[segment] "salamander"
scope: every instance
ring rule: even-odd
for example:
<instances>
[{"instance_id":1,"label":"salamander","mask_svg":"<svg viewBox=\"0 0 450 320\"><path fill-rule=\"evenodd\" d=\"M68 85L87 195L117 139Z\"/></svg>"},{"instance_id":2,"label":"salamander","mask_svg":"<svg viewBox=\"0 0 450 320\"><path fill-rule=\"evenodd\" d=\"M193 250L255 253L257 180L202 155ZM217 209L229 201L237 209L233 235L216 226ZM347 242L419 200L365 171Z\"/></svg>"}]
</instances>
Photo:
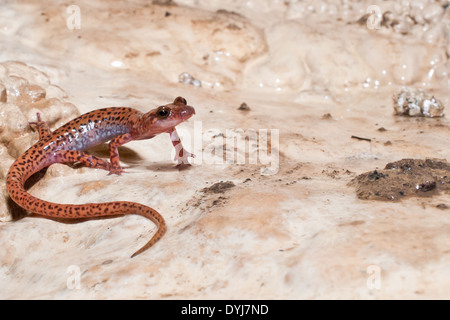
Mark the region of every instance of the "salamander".
<instances>
[{"instance_id":1,"label":"salamander","mask_svg":"<svg viewBox=\"0 0 450 320\"><path fill-rule=\"evenodd\" d=\"M66 204L53 203L36 198L27 192L24 185L28 178L37 172L55 163L78 162L90 168L98 168L106 170L111 174L121 175L124 171L120 165L118 147L133 140L150 139L161 133L169 133L173 145L176 151L175 159L179 165L189 165L188 157L195 157L183 148L175 127L195 114L194 108L188 105L185 99L178 96L172 103L158 107L146 113L127 107L112 107L95 110L82 115L74 119L52 132L46 122L42 120L38 112L36 122L30 122L30 126L36 126L39 136L39 141L29 148L13 163L8 172L6 182L7 190L12 200L24 209L42 216L61 218L84 218L135 214L140 215L152 221L158 228L156 232L148 242L130 257L135 257L156 243L165 233L167 228L164 218L154 209L136 202L118 201L104 203ZM85 153L84 150L109 141L110 161Z\"/></svg>"}]
</instances>

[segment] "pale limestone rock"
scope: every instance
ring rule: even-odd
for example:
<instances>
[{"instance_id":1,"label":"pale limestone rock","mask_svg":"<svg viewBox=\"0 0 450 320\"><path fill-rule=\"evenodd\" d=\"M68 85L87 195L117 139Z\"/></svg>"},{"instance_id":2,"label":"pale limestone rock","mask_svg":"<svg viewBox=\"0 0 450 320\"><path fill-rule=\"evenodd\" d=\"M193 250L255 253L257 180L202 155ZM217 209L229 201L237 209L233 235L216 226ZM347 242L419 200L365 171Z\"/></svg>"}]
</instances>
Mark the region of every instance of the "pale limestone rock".
<instances>
[{"instance_id":1,"label":"pale limestone rock","mask_svg":"<svg viewBox=\"0 0 450 320\"><path fill-rule=\"evenodd\" d=\"M4 187L7 172L14 159L19 156L37 140L37 134L33 132L28 123L30 121L36 121L36 112L40 112L41 118L48 122L53 128L66 122L75 116L78 112L74 105L58 98L54 98L46 95L46 88L50 86L50 82L47 76L42 72L21 62L11 61L1 63L0 89L1 93L0 106L0 138L1 150L0 154L3 159L0 163L1 183ZM2 188L2 198L0 204L1 209L0 216L0 221L6 221L11 219L9 210L5 203L8 197L5 188Z\"/></svg>"},{"instance_id":2,"label":"pale limestone rock","mask_svg":"<svg viewBox=\"0 0 450 320\"><path fill-rule=\"evenodd\" d=\"M128 257L154 233L156 226L137 216L66 223L28 217L15 222L0 222L0 297L4 299L124 299L396 299L447 298L450 294L450 279L446 276L450 267L448 193L396 203L361 201L347 183L360 173L372 171L398 159L436 157L449 160L448 117L433 119L392 116L391 97L402 86L431 88L443 103L448 102L448 32L427 34L429 42L423 41L424 32L447 22L438 11L424 17L422 9L435 2L427 0L413 1L228 1L224 12L224 1L198 0L113 2L77 0L81 15L81 29L66 29L66 5L45 0L5 4L0 11L2 46L0 60L21 60L36 67L31 80L19 72L11 80L11 98L25 101L56 98L64 102L70 97L82 113L105 106L129 105L145 112L180 95L196 108L196 116L178 127L185 147L197 155L193 166L180 172L174 168L172 147L166 134L147 141L133 141L120 149L121 159L128 173L118 177L101 170L54 165L29 192L42 199L64 203L87 203L119 200L134 201L154 207L167 219L168 233L153 248L133 259ZM261 169L269 166L256 154L256 162L250 162L250 156L261 150L258 129L278 129L280 139L267 142L269 149L279 151L278 173L261 176ZM357 23L371 5L378 5L388 20L378 29L367 29L367 19ZM15 134L24 128L37 109L29 108L18 120L22 127L2 126ZM34 94L14 95L24 83L23 79L46 90L44 99L35 86ZM185 71L202 82L202 87L178 83L178 76ZM45 111L62 114L63 103L41 104ZM4 145L0 150L0 158L9 166L13 159ZM236 110L243 100L252 108L248 113ZM225 144L227 137L236 135L236 145ZM35 70L42 70L52 79L50 84ZM370 142L350 139L354 135L370 138ZM0 63L0 78L5 79L6 67ZM94 152L107 159L104 147ZM444 66L439 80L434 73ZM27 69L19 64L15 70ZM243 156L245 163L236 163ZM0 170L5 175L6 164Z\"/></svg>"}]
</instances>

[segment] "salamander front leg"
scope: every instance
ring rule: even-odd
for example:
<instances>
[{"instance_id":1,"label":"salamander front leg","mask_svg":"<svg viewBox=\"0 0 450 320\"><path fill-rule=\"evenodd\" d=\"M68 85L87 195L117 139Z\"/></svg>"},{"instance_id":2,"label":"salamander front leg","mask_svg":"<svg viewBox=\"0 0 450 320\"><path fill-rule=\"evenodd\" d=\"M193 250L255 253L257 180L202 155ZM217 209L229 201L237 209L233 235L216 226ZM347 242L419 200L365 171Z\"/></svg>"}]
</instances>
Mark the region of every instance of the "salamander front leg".
<instances>
[{"instance_id":1,"label":"salamander front leg","mask_svg":"<svg viewBox=\"0 0 450 320\"><path fill-rule=\"evenodd\" d=\"M195 158L195 155L189 152L185 149L184 148L181 142L181 140L175 128L174 128L169 132L171 140L171 141L175 149L175 155L174 160L178 162L177 167L189 166L191 165L188 160L189 157Z\"/></svg>"},{"instance_id":2,"label":"salamander front leg","mask_svg":"<svg viewBox=\"0 0 450 320\"><path fill-rule=\"evenodd\" d=\"M132 140L132 136L130 133L126 133L115 138L109 143L110 159L110 163L109 174L115 174L119 175L124 172L120 165L120 161L119 156L118 147Z\"/></svg>"}]
</instances>

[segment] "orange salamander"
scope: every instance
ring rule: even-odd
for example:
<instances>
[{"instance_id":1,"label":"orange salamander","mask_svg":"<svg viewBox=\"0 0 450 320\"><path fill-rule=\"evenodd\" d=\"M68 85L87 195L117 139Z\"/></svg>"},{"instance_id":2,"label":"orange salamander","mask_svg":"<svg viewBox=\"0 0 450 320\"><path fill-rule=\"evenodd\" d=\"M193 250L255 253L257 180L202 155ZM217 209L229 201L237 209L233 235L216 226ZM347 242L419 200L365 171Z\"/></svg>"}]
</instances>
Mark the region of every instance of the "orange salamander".
<instances>
[{"instance_id":1,"label":"orange salamander","mask_svg":"<svg viewBox=\"0 0 450 320\"><path fill-rule=\"evenodd\" d=\"M155 210L149 207L138 203L121 201L102 203L89 203L80 205L51 203L37 198L29 194L24 187L26 180L33 174L54 163L79 162L88 167L105 169L111 174L120 175L123 171L119 162L118 147L132 140L138 140L149 139L161 133L169 133L176 152L175 158L179 165L188 164L187 157L195 157L183 148L175 127L195 114L194 108L188 105L183 97L177 97L173 103L161 106L146 113L127 107L112 107L95 110L82 115L52 132L46 122L41 120L39 113L37 115L37 122L29 122L37 127L39 135L39 141L22 154L12 165L7 175L6 183L8 192L13 201L23 208L37 214L50 217L63 218L80 218L137 214L149 219L157 225L158 229L151 239L144 246L134 253L131 257L138 255L156 243L164 234L166 230L166 225L163 217ZM83 152L85 149L109 141L110 162Z\"/></svg>"}]
</instances>

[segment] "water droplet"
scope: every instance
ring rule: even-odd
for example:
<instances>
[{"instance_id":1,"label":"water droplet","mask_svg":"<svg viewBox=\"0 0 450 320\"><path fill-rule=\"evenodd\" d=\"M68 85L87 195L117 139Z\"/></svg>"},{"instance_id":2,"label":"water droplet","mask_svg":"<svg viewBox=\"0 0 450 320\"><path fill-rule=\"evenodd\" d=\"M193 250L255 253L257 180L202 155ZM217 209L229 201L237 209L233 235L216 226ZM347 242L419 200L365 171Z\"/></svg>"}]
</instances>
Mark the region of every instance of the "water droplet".
<instances>
[{"instance_id":1,"label":"water droplet","mask_svg":"<svg viewBox=\"0 0 450 320\"><path fill-rule=\"evenodd\" d=\"M123 62L119 60L116 60L111 62L111 66L116 67L118 68L123 67Z\"/></svg>"}]
</instances>

